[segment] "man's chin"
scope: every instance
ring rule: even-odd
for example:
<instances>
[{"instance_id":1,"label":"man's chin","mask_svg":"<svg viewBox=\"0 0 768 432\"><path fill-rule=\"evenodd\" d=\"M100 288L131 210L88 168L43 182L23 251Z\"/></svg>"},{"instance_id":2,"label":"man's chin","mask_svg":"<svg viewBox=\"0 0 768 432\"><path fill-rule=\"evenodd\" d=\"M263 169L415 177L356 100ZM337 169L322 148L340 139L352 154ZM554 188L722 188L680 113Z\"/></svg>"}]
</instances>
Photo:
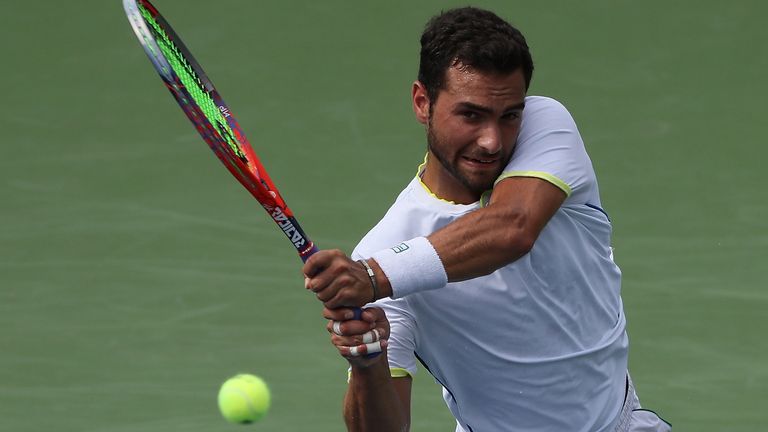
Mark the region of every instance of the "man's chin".
<instances>
[{"instance_id":1,"label":"man's chin","mask_svg":"<svg viewBox=\"0 0 768 432\"><path fill-rule=\"evenodd\" d=\"M486 172L484 173L475 173L475 175L465 176L466 183L465 184L473 190L477 191L484 192L493 188L495 182L501 173L492 172Z\"/></svg>"},{"instance_id":2,"label":"man's chin","mask_svg":"<svg viewBox=\"0 0 768 432\"><path fill-rule=\"evenodd\" d=\"M493 188L496 177L491 180L478 180L468 181L470 180L464 182L465 186L479 199L482 194L487 191Z\"/></svg>"}]
</instances>

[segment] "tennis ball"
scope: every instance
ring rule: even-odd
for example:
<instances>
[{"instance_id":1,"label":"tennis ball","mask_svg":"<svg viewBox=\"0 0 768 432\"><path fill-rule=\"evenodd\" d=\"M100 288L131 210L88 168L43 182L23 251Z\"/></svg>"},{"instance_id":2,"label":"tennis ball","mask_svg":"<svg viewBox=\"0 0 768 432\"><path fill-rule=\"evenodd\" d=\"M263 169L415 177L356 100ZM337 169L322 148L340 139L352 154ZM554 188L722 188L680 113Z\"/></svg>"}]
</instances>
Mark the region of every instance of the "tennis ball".
<instances>
[{"instance_id":1,"label":"tennis ball","mask_svg":"<svg viewBox=\"0 0 768 432\"><path fill-rule=\"evenodd\" d=\"M254 422L260 420L267 412L270 406L271 397L269 388L265 382L259 377L249 374L238 374L224 382L221 387L218 394L218 405L221 413L226 420L232 423L239 423L244 424Z\"/></svg>"}]
</instances>

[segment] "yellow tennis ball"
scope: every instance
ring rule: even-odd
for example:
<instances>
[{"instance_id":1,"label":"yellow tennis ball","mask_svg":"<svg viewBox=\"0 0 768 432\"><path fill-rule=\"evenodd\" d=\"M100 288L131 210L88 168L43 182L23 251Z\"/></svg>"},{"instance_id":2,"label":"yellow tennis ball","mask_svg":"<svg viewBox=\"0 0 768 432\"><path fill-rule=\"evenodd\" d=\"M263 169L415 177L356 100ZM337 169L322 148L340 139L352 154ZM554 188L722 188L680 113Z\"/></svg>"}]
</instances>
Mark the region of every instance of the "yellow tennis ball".
<instances>
[{"instance_id":1,"label":"yellow tennis ball","mask_svg":"<svg viewBox=\"0 0 768 432\"><path fill-rule=\"evenodd\" d=\"M239 423L243 424L258 421L266 414L270 406L271 398L270 391L266 383L259 377L249 374L239 374L224 382L219 390L218 399L218 405L221 413L226 420L232 423Z\"/></svg>"}]
</instances>

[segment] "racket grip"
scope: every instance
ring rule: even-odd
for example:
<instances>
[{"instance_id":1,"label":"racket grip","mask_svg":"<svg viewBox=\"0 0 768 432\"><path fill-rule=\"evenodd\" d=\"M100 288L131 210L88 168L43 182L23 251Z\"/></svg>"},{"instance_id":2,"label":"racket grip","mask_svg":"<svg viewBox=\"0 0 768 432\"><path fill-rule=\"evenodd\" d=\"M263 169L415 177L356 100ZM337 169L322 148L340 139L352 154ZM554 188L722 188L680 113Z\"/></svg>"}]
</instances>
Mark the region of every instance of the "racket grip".
<instances>
[{"instance_id":1,"label":"racket grip","mask_svg":"<svg viewBox=\"0 0 768 432\"><path fill-rule=\"evenodd\" d=\"M309 258L317 252L319 251L319 248L313 243L312 243L310 248L303 250L297 248L297 252L298 252L302 262L306 262Z\"/></svg>"}]
</instances>

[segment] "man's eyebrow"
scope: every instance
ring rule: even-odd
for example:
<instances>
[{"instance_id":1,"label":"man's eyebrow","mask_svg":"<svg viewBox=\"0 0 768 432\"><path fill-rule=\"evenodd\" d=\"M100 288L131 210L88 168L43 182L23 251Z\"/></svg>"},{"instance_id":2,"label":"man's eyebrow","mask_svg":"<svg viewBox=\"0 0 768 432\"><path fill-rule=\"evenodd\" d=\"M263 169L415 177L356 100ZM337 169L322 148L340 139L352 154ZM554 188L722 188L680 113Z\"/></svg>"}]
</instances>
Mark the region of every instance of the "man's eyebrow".
<instances>
[{"instance_id":1,"label":"man's eyebrow","mask_svg":"<svg viewBox=\"0 0 768 432\"><path fill-rule=\"evenodd\" d=\"M486 113L492 113L493 111L492 109L485 106L480 105L469 102L461 102L457 104L457 109L467 109L479 112ZM508 112L512 111L521 110L525 108L525 102L522 102L505 108L503 112Z\"/></svg>"},{"instance_id":2,"label":"man's eyebrow","mask_svg":"<svg viewBox=\"0 0 768 432\"><path fill-rule=\"evenodd\" d=\"M491 113L494 111L486 106L484 106L469 102L459 102L456 107L458 109L466 109L479 112L486 113Z\"/></svg>"},{"instance_id":3,"label":"man's eyebrow","mask_svg":"<svg viewBox=\"0 0 768 432\"><path fill-rule=\"evenodd\" d=\"M506 108L505 111L506 112L512 111L521 110L525 108L525 103L524 101Z\"/></svg>"}]
</instances>

